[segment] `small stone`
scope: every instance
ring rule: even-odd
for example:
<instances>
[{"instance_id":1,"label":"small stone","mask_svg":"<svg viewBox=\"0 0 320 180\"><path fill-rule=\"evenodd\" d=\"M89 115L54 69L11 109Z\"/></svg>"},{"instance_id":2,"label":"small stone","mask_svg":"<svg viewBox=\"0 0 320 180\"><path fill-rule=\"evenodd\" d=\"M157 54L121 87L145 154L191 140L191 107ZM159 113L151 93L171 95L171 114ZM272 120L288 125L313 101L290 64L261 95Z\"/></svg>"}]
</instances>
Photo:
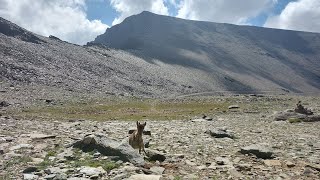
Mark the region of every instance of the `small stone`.
<instances>
[{"instance_id":1,"label":"small stone","mask_svg":"<svg viewBox=\"0 0 320 180\"><path fill-rule=\"evenodd\" d=\"M268 166L281 166L281 162L278 160L264 160L264 164Z\"/></svg>"},{"instance_id":2,"label":"small stone","mask_svg":"<svg viewBox=\"0 0 320 180\"><path fill-rule=\"evenodd\" d=\"M185 161L187 165L192 166L196 166L196 163L189 161L191 160L187 160Z\"/></svg>"},{"instance_id":3,"label":"small stone","mask_svg":"<svg viewBox=\"0 0 320 180\"><path fill-rule=\"evenodd\" d=\"M228 159L220 157L216 157L215 159L217 164L220 165L225 165L230 163L230 161Z\"/></svg>"},{"instance_id":4,"label":"small stone","mask_svg":"<svg viewBox=\"0 0 320 180\"><path fill-rule=\"evenodd\" d=\"M199 178L197 175L193 174L189 174L185 176L184 175L183 179L188 180L200 179Z\"/></svg>"},{"instance_id":5,"label":"small stone","mask_svg":"<svg viewBox=\"0 0 320 180\"><path fill-rule=\"evenodd\" d=\"M295 166L295 164L293 162L289 161L286 162L287 167L291 168Z\"/></svg>"},{"instance_id":6,"label":"small stone","mask_svg":"<svg viewBox=\"0 0 320 180\"><path fill-rule=\"evenodd\" d=\"M23 179L26 180L36 180L40 177L39 176L31 174L23 174Z\"/></svg>"},{"instance_id":7,"label":"small stone","mask_svg":"<svg viewBox=\"0 0 320 180\"><path fill-rule=\"evenodd\" d=\"M236 170L237 169L231 168L233 169L229 169L229 172L231 176L236 178L239 179L237 178L242 178L243 176L244 175Z\"/></svg>"},{"instance_id":8,"label":"small stone","mask_svg":"<svg viewBox=\"0 0 320 180\"><path fill-rule=\"evenodd\" d=\"M28 149L32 149L35 147L33 145L27 144L18 144L20 145L13 146L8 150L13 151L18 150L24 148Z\"/></svg>"},{"instance_id":9,"label":"small stone","mask_svg":"<svg viewBox=\"0 0 320 180\"><path fill-rule=\"evenodd\" d=\"M51 180L53 180L56 176L56 174L51 174L46 176L45 175L44 179Z\"/></svg>"},{"instance_id":10,"label":"small stone","mask_svg":"<svg viewBox=\"0 0 320 180\"><path fill-rule=\"evenodd\" d=\"M309 167L318 171L320 171L320 165L312 164L307 164L306 167Z\"/></svg>"},{"instance_id":11,"label":"small stone","mask_svg":"<svg viewBox=\"0 0 320 180\"><path fill-rule=\"evenodd\" d=\"M101 167L96 168L90 167L82 167L80 171L80 173L84 174L88 176L99 175L99 176L104 174L107 172Z\"/></svg>"},{"instance_id":12,"label":"small stone","mask_svg":"<svg viewBox=\"0 0 320 180\"><path fill-rule=\"evenodd\" d=\"M33 166L29 166L31 167L27 167L27 168L23 170L23 173L29 173L38 171L38 168Z\"/></svg>"},{"instance_id":13,"label":"small stone","mask_svg":"<svg viewBox=\"0 0 320 180\"><path fill-rule=\"evenodd\" d=\"M165 169L165 168L157 166L154 166L150 168L150 171L157 175L159 175L163 174L163 173Z\"/></svg>"},{"instance_id":14,"label":"small stone","mask_svg":"<svg viewBox=\"0 0 320 180\"><path fill-rule=\"evenodd\" d=\"M241 108L237 105L232 105L228 106L228 109L236 109Z\"/></svg>"},{"instance_id":15,"label":"small stone","mask_svg":"<svg viewBox=\"0 0 320 180\"><path fill-rule=\"evenodd\" d=\"M93 156L95 158L97 158L102 154L98 152L94 153Z\"/></svg>"},{"instance_id":16,"label":"small stone","mask_svg":"<svg viewBox=\"0 0 320 180\"><path fill-rule=\"evenodd\" d=\"M200 165L202 166L197 166L197 169L202 170L206 169L208 167L205 165Z\"/></svg>"},{"instance_id":17,"label":"small stone","mask_svg":"<svg viewBox=\"0 0 320 180\"><path fill-rule=\"evenodd\" d=\"M240 171L250 171L252 166L251 164L238 164L234 166Z\"/></svg>"},{"instance_id":18,"label":"small stone","mask_svg":"<svg viewBox=\"0 0 320 180\"><path fill-rule=\"evenodd\" d=\"M163 176L159 175L151 175L139 174L135 174L137 175L133 175L128 178L131 180L161 180L159 179Z\"/></svg>"},{"instance_id":19,"label":"small stone","mask_svg":"<svg viewBox=\"0 0 320 180\"><path fill-rule=\"evenodd\" d=\"M29 135L32 140L43 139L55 138L56 136L57 135L53 135L39 134L29 134Z\"/></svg>"},{"instance_id":20,"label":"small stone","mask_svg":"<svg viewBox=\"0 0 320 180\"><path fill-rule=\"evenodd\" d=\"M62 172L62 170L58 167L50 167L52 168L48 168L43 171L47 174L58 174Z\"/></svg>"}]
</instances>

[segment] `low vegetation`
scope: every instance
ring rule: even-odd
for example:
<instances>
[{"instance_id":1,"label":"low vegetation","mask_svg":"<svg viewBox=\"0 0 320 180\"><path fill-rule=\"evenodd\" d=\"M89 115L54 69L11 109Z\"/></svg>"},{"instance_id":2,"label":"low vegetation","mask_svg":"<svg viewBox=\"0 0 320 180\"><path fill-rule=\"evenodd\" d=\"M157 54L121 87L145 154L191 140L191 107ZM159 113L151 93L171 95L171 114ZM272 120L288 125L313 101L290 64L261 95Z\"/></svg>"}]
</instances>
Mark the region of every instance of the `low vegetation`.
<instances>
[{"instance_id":1,"label":"low vegetation","mask_svg":"<svg viewBox=\"0 0 320 180\"><path fill-rule=\"evenodd\" d=\"M234 104L238 104L241 108L237 110L231 110L236 112L239 111L248 112L267 111L275 108L275 105L281 103L279 99L270 97L252 97L248 96L248 100L244 100L237 97L229 97L195 98L173 99L162 100L129 98L123 99L118 98L110 99L103 99L86 101L80 100L71 101L52 104L40 104L18 110L11 110L6 113L23 118L50 120L59 120L82 119L102 121L111 120L143 120L147 119L158 120L171 120L182 119L187 120L203 114L209 115L222 113L226 113L229 111L228 106ZM296 103L296 100L290 101L292 104L283 104L289 107Z\"/></svg>"}]
</instances>

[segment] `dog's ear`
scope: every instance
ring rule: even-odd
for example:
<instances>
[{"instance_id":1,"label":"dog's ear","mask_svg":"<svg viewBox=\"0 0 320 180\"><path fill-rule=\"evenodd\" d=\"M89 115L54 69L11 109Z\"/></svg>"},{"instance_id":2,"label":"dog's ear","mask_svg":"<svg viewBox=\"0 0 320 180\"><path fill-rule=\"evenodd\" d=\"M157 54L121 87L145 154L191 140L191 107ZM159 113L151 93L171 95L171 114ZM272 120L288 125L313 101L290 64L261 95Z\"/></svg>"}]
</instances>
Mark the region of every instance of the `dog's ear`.
<instances>
[{"instance_id":1,"label":"dog's ear","mask_svg":"<svg viewBox=\"0 0 320 180\"><path fill-rule=\"evenodd\" d=\"M146 126L146 122L145 121L144 126Z\"/></svg>"}]
</instances>

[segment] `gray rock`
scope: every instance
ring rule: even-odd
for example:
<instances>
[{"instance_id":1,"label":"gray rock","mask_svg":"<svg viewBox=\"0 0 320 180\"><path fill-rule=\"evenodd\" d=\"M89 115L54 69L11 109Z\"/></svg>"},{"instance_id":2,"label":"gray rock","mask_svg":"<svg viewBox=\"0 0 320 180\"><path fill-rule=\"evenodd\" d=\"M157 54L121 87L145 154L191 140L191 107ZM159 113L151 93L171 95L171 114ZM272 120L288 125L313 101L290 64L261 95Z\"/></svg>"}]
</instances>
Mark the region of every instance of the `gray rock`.
<instances>
[{"instance_id":1,"label":"gray rock","mask_svg":"<svg viewBox=\"0 0 320 180\"><path fill-rule=\"evenodd\" d=\"M225 138L225 137L233 139L234 137L233 133L232 132L227 130L223 128L217 128L219 129L207 130L205 133L209 134L214 137L217 138Z\"/></svg>"},{"instance_id":2,"label":"gray rock","mask_svg":"<svg viewBox=\"0 0 320 180\"><path fill-rule=\"evenodd\" d=\"M46 176L45 175L44 179L51 180L55 179L56 175L57 174L50 174Z\"/></svg>"},{"instance_id":3,"label":"gray rock","mask_svg":"<svg viewBox=\"0 0 320 180\"><path fill-rule=\"evenodd\" d=\"M236 109L240 108L239 105L232 105L228 106L228 109Z\"/></svg>"},{"instance_id":4,"label":"gray rock","mask_svg":"<svg viewBox=\"0 0 320 180\"><path fill-rule=\"evenodd\" d=\"M135 165L138 166L143 166L144 164L144 160L142 156L135 150L129 145L128 141L122 141L121 143L111 139L103 135L86 135L83 140L78 141L73 144L73 147L82 149L84 151L88 151L97 150L102 154L108 156L118 156L122 161L126 162L130 162Z\"/></svg>"},{"instance_id":5,"label":"gray rock","mask_svg":"<svg viewBox=\"0 0 320 180\"><path fill-rule=\"evenodd\" d=\"M27 168L23 170L23 173L29 173L38 171L38 168L34 166L29 166L31 167L27 167Z\"/></svg>"},{"instance_id":6,"label":"gray rock","mask_svg":"<svg viewBox=\"0 0 320 180\"><path fill-rule=\"evenodd\" d=\"M99 158L97 157L101 156L101 153L97 152L93 154L94 159L95 158Z\"/></svg>"},{"instance_id":7,"label":"gray rock","mask_svg":"<svg viewBox=\"0 0 320 180\"><path fill-rule=\"evenodd\" d=\"M163 174L163 173L165 169L165 168L157 166L154 166L150 168L150 171L154 174L159 175Z\"/></svg>"},{"instance_id":8,"label":"gray rock","mask_svg":"<svg viewBox=\"0 0 320 180\"><path fill-rule=\"evenodd\" d=\"M56 136L57 135L53 135L39 134L31 134L29 135L32 140L42 139L46 139L55 138Z\"/></svg>"},{"instance_id":9,"label":"gray rock","mask_svg":"<svg viewBox=\"0 0 320 180\"><path fill-rule=\"evenodd\" d=\"M206 122L206 120L201 118L202 119L194 119L190 121L192 122Z\"/></svg>"},{"instance_id":10,"label":"gray rock","mask_svg":"<svg viewBox=\"0 0 320 180\"><path fill-rule=\"evenodd\" d=\"M231 176L236 178L239 179L243 177L243 174L237 171L236 169L232 168L228 170L230 171L229 172Z\"/></svg>"},{"instance_id":11,"label":"gray rock","mask_svg":"<svg viewBox=\"0 0 320 180\"><path fill-rule=\"evenodd\" d=\"M301 114L295 112L289 111L285 111L283 112L279 112L274 115L274 120L277 121L285 121L291 118L294 118L304 120L307 118L307 115Z\"/></svg>"},{"instance_id":12,"label":"gray rock","mask_svg":"<svg viewBox=\"0 0 320 180\"><path fill-rule=\"evenodd\" d=\"M199 178L197 175L193 174L189 174L185 176L184 175L183 179L188 180L200 179Z\"/></svg>"},{"instance_id":13,"label":"gray rock","mask_svg":"<svg viewBox=\"0 0 320 180\"><path fill-rule=\"evenodd\" d=\"M107 172L101 167L96 168L92 167L81 167L80 172L81 173L91 177L92 176L96 176L94 175L101 176L103 175Z\"/></svg>"},{"instance_id":14,"label":"gray rock","mask_svg":"<svg viewBox=\"0 0 320 180\"><path fill-rule=\"evenodd\" d=\"M270 149L265 146L261 144L254 144L241 148L240 153L245 154L252 154L256 156L257 158L268 159L272 158L273 153Z\"/></svg>"},{"instance_id":15,"label":"gray rock","mask_svg":"<svg viewBox=\"0 0 320 180\"><path fill-rule=\"evenodd\" d=\"M221 157L216 157L215 160L218 165L225 165L230 164L230 163L229 159Z\"/></svg>"},{"instance_id":16,"label":"gray rock","mask_svg":"<svg viewBox=\"0 0 320 180\"><path fill-rule=\"evenodd\" d=\"M154 150L149 149L145 149L149 160L152 161L158 161L163 162L166 158L165 154L161 152Z\"/></svg>"},{"instance_id":17,"label":"gray rock","mask_svg":"<svg viewBox=\"0 0 320 180\"><path fill-rule=\"evenodd\" d=\"M308 122L313 122L320 121L320 115L311 115L307 117L305 121Z\"/></svg>"},{"instance_id":18,"label":"gray rock","mask_svg":"<svg viewBox=\"0 0 320 180\"><path fill-rule=\"evenodd\" d=\"M50 167L52 168L48 168L43 171L47 174L56 174L63 173L62 169L61 169L58 167Z\"/></svg>"},{"instance_id":19,"label":"gray rock","mask_svg":"<svg viewBox=\"0 0 320 180\"><path fill-rule=\"evenodd\" d=\"M5 107L11 106L9 105L11 104L5 101L1 101L0 104L0 108Z\"/></svg>"},{"instance_id":20,"label":"gray rock","mask_svg":"<svg viewBox=\"0 0 320 180\"><path fill-rule=\"evenodd\" d=\"M75 156L73 155L73 151L70 149L65 149L64 152L58 154L57 157L59 159L61 159L74 160Z\"/></svg>"},{"instance_id":21,"label":"gray rock","mask_svg":"<svg viewBox=\"0 0 320 180\"><path fill-rule=\"evenodd\" d=\"M23 179L26 180L36 180L40 177L38 175L30 174L23 174Z\"/></svg>"},{"instance_id":22,"label":"gray rock","mask_svg":"<svg viewBox=\"0 0 320 180\"><path fill-rule=\"evenodd\" d=\"M28 149L32 149L35 147L33 145L29 144L18 144L18 145L10 147L10 151L18 150L24 148Z\"/></svg>"}]
</instances>

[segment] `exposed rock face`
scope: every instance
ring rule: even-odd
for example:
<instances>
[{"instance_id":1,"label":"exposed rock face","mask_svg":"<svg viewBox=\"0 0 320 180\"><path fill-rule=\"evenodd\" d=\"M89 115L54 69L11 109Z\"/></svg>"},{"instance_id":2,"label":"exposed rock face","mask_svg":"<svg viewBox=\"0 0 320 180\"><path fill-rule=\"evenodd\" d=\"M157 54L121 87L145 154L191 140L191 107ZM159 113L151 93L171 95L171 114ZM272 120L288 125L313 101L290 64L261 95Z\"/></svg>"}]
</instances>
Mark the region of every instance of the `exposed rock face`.
<instances>
[{"instance_id":1,"label":"exposed rock face","mask_svg":"<svg viewBox=\"0 0 320 180\"><path fill-rule=\"evenodd\" d=\"M0 33L20 39L23 41L34 43L39 43L44 42L32 33L10 22L0 17Z\"/></svg>"},{"instance_id":2,"label":"exposed rock face","mask_svg":"<svg viewBox=\"0 0 320 180\"><path fill-rule=\"evenodd\" d=\"M118 156L121 160L130 162L138 166L143 166L144 164L144 160L142 156L130 146L128 142L124 141L121 142L121 143L114 140L108 138L108 137L100 135L89 135L85 137L84 138L84 139L77 142L73 144L73 147L82 149L84 151L91 151L95 149L99 151L102 154L108 156Z\"/></svg>"}]
</instances>

